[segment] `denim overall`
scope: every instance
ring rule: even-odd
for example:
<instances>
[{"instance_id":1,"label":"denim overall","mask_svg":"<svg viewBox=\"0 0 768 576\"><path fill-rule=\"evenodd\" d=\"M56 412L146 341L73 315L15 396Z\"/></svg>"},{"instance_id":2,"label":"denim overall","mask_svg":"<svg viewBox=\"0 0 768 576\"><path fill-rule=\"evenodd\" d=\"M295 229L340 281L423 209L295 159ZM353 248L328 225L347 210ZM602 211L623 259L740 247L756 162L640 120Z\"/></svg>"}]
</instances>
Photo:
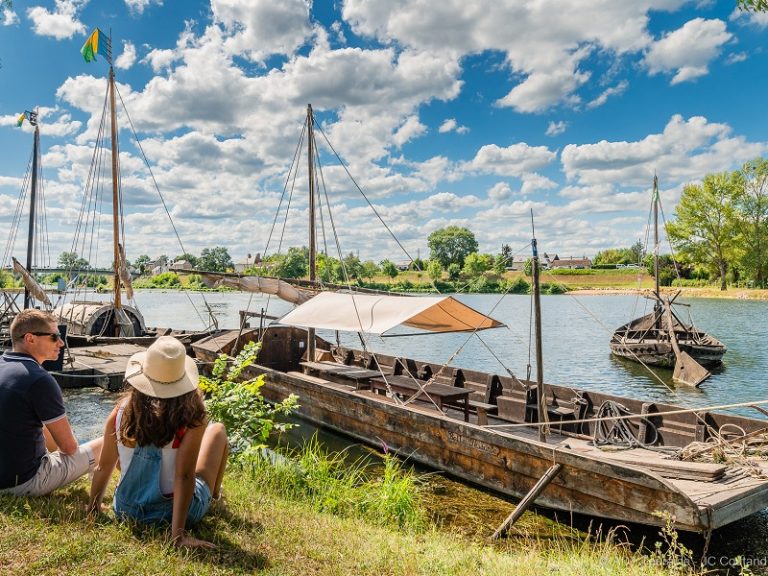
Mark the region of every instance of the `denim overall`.
<instances>
[{"instance_id":1,"label":"denim overall","mask_svg":"<svg viewBox=\"0 0 768 576\"><path fill-rule=\"evenodd\" d=\"M144 523L171 522L173 513L173 496L164 496L160 489L160 478L162 450L154 445L136 446L129 466L122 476L114 494L113 507L116 517L123 519L128 518ZM187 527L197 524L207 512L211 502L211 491L202 478L196 477L194 493L189 509L186 523Z\"/></svg>"}]
</instances>

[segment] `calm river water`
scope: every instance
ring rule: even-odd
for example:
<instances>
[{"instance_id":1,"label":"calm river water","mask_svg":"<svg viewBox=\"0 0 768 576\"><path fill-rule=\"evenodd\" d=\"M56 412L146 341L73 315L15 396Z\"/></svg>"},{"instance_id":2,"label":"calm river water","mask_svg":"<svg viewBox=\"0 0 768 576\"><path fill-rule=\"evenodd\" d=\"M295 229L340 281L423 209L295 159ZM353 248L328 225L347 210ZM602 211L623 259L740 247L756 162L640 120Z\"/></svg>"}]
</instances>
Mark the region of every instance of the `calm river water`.
<instances>
[{"instance_id":1,"label":"calm river water","mask_svg":"<svg viewBox=\"0 0 768 576\"><path fill-rule=\"evenodd\" d=\"M652 304L645 299L627 295L598 295L580 296L542 296L542 315L545 381L553 383L687 406L712 406L768 399L765 378L768 367L768 326L764 320L768 309L768 302L724 299L697 299L683 302L692 305L677 311L684 321L690 313L697 326L719 338L728 348L723 367L698 389L671 384L671 371L660 372L661 381L639 365L611 357L608 346L611 333L616 327L646 312ZM459 299L476 309L504 322L507 327L483 332L477 337L458 334L370 338L367 344L372 350L443 363L452 359L452 365L504 373L508 369L518 376L525 376L527 363L535 364L531 338L530 296L460 295ZM287 312L291 306L277 299L243 293L196 293L153 291L138 291L134 297L149 326L199 329L207 325L211 313L223 329L237 327L240 309L263 310L275 317ZM732 558L741 553L757 562L768 559L768 517L763 513L715 533L712 545L715 552ZM102 420L115 401L114 396L94 390L71 392L66 399L77 436L84 439L98 435ZM341 335L342 343L359 348L359 338L354 335ZM753 409L740 409L741 414L759 416ZM334 333L320 333L333 342Z\"/></svg>"}]
</instances>

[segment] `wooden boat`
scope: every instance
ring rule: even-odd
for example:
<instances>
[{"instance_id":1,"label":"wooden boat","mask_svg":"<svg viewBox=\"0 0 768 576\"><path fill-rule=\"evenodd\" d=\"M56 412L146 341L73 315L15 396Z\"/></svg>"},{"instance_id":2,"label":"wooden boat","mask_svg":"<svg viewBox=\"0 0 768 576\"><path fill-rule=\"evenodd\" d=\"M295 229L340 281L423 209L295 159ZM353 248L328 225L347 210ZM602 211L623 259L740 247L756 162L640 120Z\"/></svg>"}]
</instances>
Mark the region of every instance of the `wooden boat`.
<instances>
[{"instance_id":1,"label":"wooden boat","mask_svg":"<svg viewBox=\"0 0 768 576\"><path fill-rule=\"evenodd\" d=\"M389 330L393 322L438 332L444 327L442 320L420 316L413 303L421 297L404 297L402 307L410 309L395 318L391 310L401 310L393 303L377 304L398 296L370 296L374 302L352 292L316 295L283 317L278 324L223 332L192 344L195 356L207 367L222 353L234 358L247 342L260 342L262 347L256 362L245 370L244 377L265 376L262 394L275 403L296 393L300 417L370 445L382 447L420 463L506 495L524 498L520 511L533 501L543 507L620 521L662 526L671 517L677 529L699 533L713 530L768 507L768 462L758 455L727 464L701 460L714 450L724 455L730 445L768 440L768 420L727 415L707 409L688 410L663 404L544 384L538 290L538 256L534 239L532 262L537 344L536 381L378 354L334 345L314 333L315 329L350 330L365 334ZM493 320L479 314L453 329L493 328ZM312 113L309 107L306 125L311 143ZM719 445L699 444L717 439Z\"/></svg>"},{"instance_id":2,"label":"wooden boat","mask_svg":"<svg viewBox=\"0 0 768 576\"><path fill-rule=\"evenodd\" d=\"M694 325L683 322L674 311L675 300L680 292L671 297L666 297L661 294L659 283L659 257L658 210L659 201L658 180L655 176L653 183L654 261L655 289L648 297L654 300L654 308L652 312L625 324L614 331L610 341L611 352L615 355L650 366L655 366L675 369L673 379L678 382L695 386L700 385L711 373L706 369L719 366L726 351L726 346L716 338L698 329Z\"/></svg>"}]
</instances>

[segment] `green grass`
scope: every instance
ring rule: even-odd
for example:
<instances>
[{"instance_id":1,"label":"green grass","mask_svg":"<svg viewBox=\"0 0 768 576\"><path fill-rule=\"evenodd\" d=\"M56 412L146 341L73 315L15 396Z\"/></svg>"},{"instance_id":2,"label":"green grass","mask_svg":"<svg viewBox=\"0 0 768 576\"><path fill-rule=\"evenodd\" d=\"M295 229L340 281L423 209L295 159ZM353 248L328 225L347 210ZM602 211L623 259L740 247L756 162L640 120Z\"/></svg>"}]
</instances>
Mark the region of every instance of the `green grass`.
<instances>
[{"instance_id":1,"label":"green grass","mask_svg":"<svg viewBox=\"0 0 768 576\"><path fill-rule=\"evenodd\" d=\"M178 551L169 545L169 530L162 528L149 529L116 522L110 513L93 520L86 517L87 483L84 479L48 497L25 500L0 496L0 573L4 575L44 575L77 574L103 576L153 574L213 576L223 574L298 575L500 575L509 576L537 574L580 575L584 574L631 575L687 573L672 565L670 569L665 562L676 557L635 555L609 537L596 540L553 523L531 522L528 512L507 539L490 545L484 539L499 519L486 517L483 534L456 531L428 518L429 478L416 476L395 459L386 459L374 474L361 464L348 466L340 455L328 454L316 446L296 452L298 462L271 467L262 463L228 472L224 481L225 506L216 506L194 531L197 536L213 541L218 548L208 551Z\"/></svg>"}]
</instances>

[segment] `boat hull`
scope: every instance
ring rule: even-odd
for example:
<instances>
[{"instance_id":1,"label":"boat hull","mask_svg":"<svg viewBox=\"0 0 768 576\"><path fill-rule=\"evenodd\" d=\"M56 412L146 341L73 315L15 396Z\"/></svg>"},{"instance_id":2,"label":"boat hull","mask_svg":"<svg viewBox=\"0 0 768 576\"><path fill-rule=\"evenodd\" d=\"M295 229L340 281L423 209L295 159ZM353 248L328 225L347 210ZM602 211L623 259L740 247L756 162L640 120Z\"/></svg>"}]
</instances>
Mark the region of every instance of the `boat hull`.
<instances>
[{"instance_id":1,"label":"boat hull","mask_svg":"<svg viewBox=\"0 0 768 576\"><path fill-rule=\"evenodd\" d=\"M655 342L647 341L635 342L614 340L610 344L611 352L615 355L636 362L640 362L647 365L668 368L675 368L676 356L670 342ZM679 343L680 350L687 353L700 364L706 368L714 368L721 365L725 352L724 347L712 346L691 345L684 343Z\"/></svg>"},{"instance_id":2,"label":"boat hull","mask_svg":"<svg viewBox=\"0 0 768 576\"><path fill-rule=\"evenodd\" d=\"M277 402L294 393L299 397L299 414L302 418L370 445L396 452L404 457L505 495L521 499L555 462L563 464L562 471L538 498L535 504L557 510L650 525L664 525L662 512L674 518L676 529L698 532L713 529L768 506L768 483L746 487L738 493L736 512L725 504L721 507L697 502L674 482L645 468L583 453L579 445L572 446L567 436L545 443L536 440L537 432L534 427L504 431L456 418L420 404L401 405L389 398L339 383L311 377L287 368L298 368L303 341L295 328L268 329L262 352L282 349L281 361L270 361L273 356L266 354L269 365L255 364L248 368L248 376L265 375L265 383L261 390L268 400ZM233 354L234 335L222 335L193 345L196 356L204 362L212 362L220 351ZM257 335L240 335L240 344ZM279 330L289 330L287 339L280 338ZM667 426L670 439L677 432Z\"/></svg>"}]
</instances>

